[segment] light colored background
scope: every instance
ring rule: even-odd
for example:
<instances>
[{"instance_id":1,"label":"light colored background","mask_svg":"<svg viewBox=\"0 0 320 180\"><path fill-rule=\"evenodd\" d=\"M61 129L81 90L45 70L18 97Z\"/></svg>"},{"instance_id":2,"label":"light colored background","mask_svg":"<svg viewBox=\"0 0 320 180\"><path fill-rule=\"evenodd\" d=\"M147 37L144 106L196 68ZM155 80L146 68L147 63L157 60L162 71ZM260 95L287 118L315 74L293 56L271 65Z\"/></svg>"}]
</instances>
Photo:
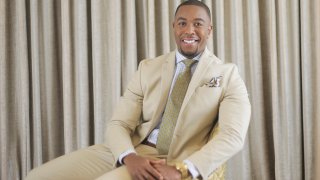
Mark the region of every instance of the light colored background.
<instances>
[{"instance_id":1,"label":"light colored background","mask_svg":"<svg viewBox=\"0 0 320 180\"><path fill-rule=\"evenodd\" d=\"M89 145L103 142L105 125L110 117L114 107L141 59L153 57L175 49L171 23L175 9L180 1L176 0L50 0L0 0L0 155L1 161L0 176L1 180L22 179L30 169L58 156ZM275 179L280 180L312 180L320 179L320 56L320 0L205 0L212 11L214 30L208 46L216 55L227 62L236 63L247 86L252 104L252 118L244 150L229 161L227 179L248 180L252 179L265 180Z\"/></svg>"}]
</instances>

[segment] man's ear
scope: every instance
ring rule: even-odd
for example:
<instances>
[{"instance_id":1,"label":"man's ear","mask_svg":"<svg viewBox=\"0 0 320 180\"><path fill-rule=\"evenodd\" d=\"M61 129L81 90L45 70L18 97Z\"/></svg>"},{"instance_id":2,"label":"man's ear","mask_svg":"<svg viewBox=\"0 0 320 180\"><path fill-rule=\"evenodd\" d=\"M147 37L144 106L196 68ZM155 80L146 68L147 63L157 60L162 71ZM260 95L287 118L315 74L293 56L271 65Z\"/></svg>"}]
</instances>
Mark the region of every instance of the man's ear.
<instances>
[{"instance_id":1,"label":"man's ear","mask_svg":"<svg viewBox=\"0 0 320 180\"><path fill-rule=\"evenodd\" d=\"M212 31L213 31L213 26L211 25L209 25L208 30L208 36L210 36Z\"/></svg>"}]
</instances>

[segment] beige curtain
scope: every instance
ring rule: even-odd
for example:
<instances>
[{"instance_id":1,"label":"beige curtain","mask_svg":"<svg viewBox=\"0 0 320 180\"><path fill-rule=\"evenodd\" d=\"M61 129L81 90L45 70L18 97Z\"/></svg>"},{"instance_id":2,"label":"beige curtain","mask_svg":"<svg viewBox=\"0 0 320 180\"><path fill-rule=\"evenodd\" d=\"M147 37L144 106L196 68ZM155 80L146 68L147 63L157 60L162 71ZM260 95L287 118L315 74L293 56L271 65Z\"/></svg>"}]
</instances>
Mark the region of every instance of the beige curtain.
<instances>
[{"instance_id":1,"label":"beige curtain","mask_svg":"<svg viewBox=\"0 0 320 180\"><path fill-rule=\"evenodd\" d=\"M0 179L23 179L29 170L57 156L97 143L102 143L105 126L112 113L114 107L141 59L153 57L176 49L171 26L175 9L181 0L91 0L0 0L0 157L1 161ZM312 180L320 179L320 43L320 0L205 0L212 12L214 31L208 46L216 55L227 62L233 62L238 65L241 74L247 85L252 105L252 117L246 143L243 150L228 162L227 179L258 180L299 180L303 179Z\"/></svg>"}]
</instances>

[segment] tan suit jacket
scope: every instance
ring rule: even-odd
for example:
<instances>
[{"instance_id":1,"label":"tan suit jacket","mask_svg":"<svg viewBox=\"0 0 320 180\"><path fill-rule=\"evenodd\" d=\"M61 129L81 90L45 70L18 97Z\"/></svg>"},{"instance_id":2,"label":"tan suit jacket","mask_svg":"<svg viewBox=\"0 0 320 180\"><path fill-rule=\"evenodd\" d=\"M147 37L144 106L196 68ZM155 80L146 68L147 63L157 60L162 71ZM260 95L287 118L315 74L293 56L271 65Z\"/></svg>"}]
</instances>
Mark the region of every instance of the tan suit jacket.
<instances>
[{"instance_id":1,"label":"tan suit jacket","mask_svg":"<svg viewBox=\"0 0 320 180\"><path fill-rule=\"evenodd\" d=\"M205 179L217 168L242 148L250 119L251 109L246 88L244 83L239 74L237 68L234 64L225 64L209 51L205 50L194 73L190 83L178 118L177 123L168 155L168 161L180 161L187 159L195 165L204 179ZM128 86L124 94L116 108L112 118L107 126L106 135L106 143L114 155L115 159L118 159L119 155L129 149L133 149L142 142L157 125L161 121L161 117L165 107L175 70L175 51L152 59L148 59L141 61L138 69ZM219 87L211 87L205 84L214 77L218 77L222 75ZM210 139L210 135L218 120L219 126L219 131L213 139Z\"/></svg>"}]
</instances>

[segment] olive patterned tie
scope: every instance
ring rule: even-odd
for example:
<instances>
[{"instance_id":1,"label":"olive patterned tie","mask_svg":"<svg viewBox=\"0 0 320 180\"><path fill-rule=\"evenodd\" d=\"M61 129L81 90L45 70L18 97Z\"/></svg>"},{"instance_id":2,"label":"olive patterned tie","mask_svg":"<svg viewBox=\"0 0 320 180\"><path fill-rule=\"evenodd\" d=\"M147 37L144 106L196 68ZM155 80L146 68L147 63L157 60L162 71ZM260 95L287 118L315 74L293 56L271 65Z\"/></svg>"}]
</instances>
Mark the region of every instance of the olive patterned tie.
<instances>
[{"instance_id":1,"label":"olive patterned tie","mask_svg":"<svg viewBox=\"0 0 320 180\"><path fill-rule=\"evenodd\" d=\"M185 68L183 70L178 76L169 98L163 115L161 124L156 145L156 147L160 154L168 154L168 150L171 143L172 137L179 113L186 93L192 76L191 71L191 67L196 61L197 60L188 59L181 61L185 64Z\"/></svg>"}]
</instances>

